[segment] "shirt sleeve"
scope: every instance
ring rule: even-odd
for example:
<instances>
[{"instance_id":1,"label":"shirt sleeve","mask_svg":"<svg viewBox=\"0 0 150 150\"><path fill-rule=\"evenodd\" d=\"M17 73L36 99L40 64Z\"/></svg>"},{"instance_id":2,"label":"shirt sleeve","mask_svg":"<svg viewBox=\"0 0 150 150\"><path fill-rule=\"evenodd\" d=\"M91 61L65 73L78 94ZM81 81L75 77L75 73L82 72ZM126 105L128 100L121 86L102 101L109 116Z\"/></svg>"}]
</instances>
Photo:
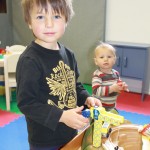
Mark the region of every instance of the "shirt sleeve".
<instances>
[{"instance_id":1,"label":"shirt sleeve","mask_svg":"<svg viewBox=\"0 0 150 150\"><path fill-rule=\"evenodd\" d=\"M25 116L51 129L51 130L55 130L63 111L63 110L60 109L54 106L52 106L42 102L39 95L40 91L40 78L42 73L40 70L40 66L33 60L31 58L25 57L26 58L21 58L18 63L16 72L17 90L17 98L18 106L22 113L26 115Z\"/></svg>"},{"instance_id":2,"label":"shirt sleeve","mask_svg":"<svg viewBox=\"0 0 150 150\"><path fill-rule=\"evenodd\" d=\"M109 94L109 86L110 85L106 86L107 85L103 86L101 76L103 76L103 74L101 74L93 73L92 83L92 87L93 95L94 95L98 98L100 98L102 96L108 96Z\"/></svg>"}]
</instances>

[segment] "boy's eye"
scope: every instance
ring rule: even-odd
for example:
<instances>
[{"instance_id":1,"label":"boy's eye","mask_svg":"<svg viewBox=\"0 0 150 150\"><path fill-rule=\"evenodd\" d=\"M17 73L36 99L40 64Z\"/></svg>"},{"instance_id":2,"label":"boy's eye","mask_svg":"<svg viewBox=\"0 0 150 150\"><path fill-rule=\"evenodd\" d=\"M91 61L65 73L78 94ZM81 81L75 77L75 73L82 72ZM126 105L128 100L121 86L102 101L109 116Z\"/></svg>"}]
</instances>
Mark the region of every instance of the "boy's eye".
<instances>
[{"instance_id":1,"label":"boy's eye","mask_svg":"<svg viewBox=\"0 0 150 150\"><path fill-rule=\"evenodd\" d=\"M101 59L105 58L103 57L105 56L100 56Z\"/></svg>"},{"instance_id":2,"label":"boy's eye","mask_svg":"<svg viewBox=\"0 0 150 150\"><path fill-rule=\"evenodd\" d=\"M38 18L39 20L44 18L44 16L37 16L37 20Z\"/></svg>"},{"instance_id":3,"label":"boy's eye","mask_svg":"<svg viewBox=\"0 0 150 150\"><path fill-rule=\"evenodd\" d=\"M62 17L60 15L56 15L52 18L56 19L60 19Z\"/></svg>"},{"instance_id":4,"label":"boy's eye","mask_svg":"<svg viewBox=\"0 0 150 150\"><path fill-rule=\"evenodd\" d=\"M112 56L108 56L108 58L112 58Z\"/></svg>"}]
</instances>

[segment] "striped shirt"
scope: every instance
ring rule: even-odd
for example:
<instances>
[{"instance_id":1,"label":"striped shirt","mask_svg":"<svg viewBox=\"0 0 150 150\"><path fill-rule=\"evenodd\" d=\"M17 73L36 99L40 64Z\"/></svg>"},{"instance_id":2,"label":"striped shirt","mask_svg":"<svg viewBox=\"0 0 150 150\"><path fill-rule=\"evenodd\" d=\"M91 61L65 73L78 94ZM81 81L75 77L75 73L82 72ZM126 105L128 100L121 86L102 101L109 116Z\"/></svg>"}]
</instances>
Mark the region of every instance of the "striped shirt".
<instances>
[{"instance_id":1,"label":"striped shirt","mask_svg":"<svg viewBox=\"0 0 150 150\"><path fill-rule=\"evenodd\" d=\"M109 87L115 83L117 83L118 79L120 79L119 74L119 72L113 69L112 70L112 74L108 74L101 72L98 68L93 74L92 82L92 86L93 96L96 97L101 100L103 107L107 110L109 110L115 108L116 102L116 101L118 94L117 92L109 93Z\"/></svg>"}]
</instances>

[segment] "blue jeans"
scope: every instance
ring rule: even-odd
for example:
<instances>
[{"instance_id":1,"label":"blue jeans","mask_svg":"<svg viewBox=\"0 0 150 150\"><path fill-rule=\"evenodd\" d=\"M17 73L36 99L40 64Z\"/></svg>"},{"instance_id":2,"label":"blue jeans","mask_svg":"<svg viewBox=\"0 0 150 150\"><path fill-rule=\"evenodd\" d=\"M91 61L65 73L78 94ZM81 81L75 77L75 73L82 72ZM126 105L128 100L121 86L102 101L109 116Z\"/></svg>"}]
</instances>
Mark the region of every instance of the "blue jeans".
<instances>
[{"instance_id":1,"label":"blue jeans","mask_svg":"<svg viewBox=\"0 0 150 150\"><path fill-rule=\"evenodd\" d=\"M59 150L59 149L61 146L47 147L41 147L30 145L30 150Z\"/></svg>"}]
</instances>

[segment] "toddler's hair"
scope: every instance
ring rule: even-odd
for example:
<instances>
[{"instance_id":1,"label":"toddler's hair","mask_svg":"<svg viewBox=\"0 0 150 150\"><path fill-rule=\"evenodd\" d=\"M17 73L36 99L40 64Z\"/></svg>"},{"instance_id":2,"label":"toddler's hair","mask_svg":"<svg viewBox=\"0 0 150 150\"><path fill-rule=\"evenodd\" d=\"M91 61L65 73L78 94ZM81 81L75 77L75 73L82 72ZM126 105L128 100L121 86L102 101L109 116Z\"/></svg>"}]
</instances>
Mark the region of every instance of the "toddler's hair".
<instances>
[{"instance_id":1,"label":"toddler's hair","mask_svg":"<svg viewBox=\"0 0 150 150\"><path fill-rule=\"evenodd\" d=\"M116 49L111 45L106 43L100 42L100 44L95 48L94 55L95 55L98 50L101 49L109 49L111 52L112 50L112 52L116 58Z\"/></svg>"}]
</instances>

